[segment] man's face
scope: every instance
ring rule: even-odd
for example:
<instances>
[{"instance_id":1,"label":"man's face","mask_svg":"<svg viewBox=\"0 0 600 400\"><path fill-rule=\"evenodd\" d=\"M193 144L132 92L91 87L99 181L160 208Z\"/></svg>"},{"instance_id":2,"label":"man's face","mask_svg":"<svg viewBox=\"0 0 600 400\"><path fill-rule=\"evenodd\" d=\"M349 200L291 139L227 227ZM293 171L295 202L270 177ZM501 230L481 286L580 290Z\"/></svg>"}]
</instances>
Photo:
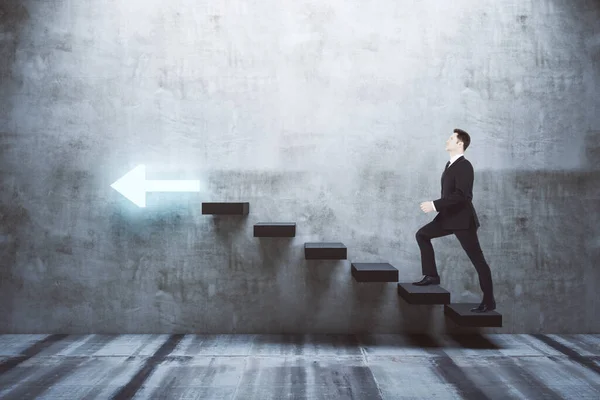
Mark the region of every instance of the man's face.
<instances>
[{"instance_id":1,"label":"man's face","mask_svg":"<svg viewBox=\"0 0 600 400\"><path fill-rule=\"evenodd\" d=\"M461 150L462 150L462 144L458 142L457 133L453 132L446 142L446 150L452 151Z\"/></svg>"}]
</instances>

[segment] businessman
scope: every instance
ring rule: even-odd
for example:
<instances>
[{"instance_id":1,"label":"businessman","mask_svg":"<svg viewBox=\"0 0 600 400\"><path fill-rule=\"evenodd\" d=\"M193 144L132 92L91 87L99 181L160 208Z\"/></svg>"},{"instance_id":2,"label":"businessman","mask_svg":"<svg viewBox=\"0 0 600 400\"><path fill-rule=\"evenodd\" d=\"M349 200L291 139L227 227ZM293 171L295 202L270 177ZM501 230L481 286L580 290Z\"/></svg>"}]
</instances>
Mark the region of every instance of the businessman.
<instances>
[{"instance_id":1,"label":"businessman","mask_svg":"<svg viewBox=\"0 0 600 400\"><path fill-rule=\"evenodd\" d=\"M441 199L421 203L420 207L423 212L437 211L438 213L432 221L419 229L416 234L416 239L420 248L422 265L423 279L418 282L413 282L414 285L422 286L434 284L440 284L440 278L437 272L433 247L430 239L454 234L467 254L477 271L480 285L483 295L483 299L479 306L470 310L474 312L484 312L494 310L496 306L490 269L485 259L478 240L477 231L480 225L474 208L472 204L472 192L474 177L473 165L464 157L464 153L470 144L470 136L464 130L455 129L446 143L446 150L450 156L450 161L446 164L446 168L441 177Z\"/></svg>"}]
</instances>

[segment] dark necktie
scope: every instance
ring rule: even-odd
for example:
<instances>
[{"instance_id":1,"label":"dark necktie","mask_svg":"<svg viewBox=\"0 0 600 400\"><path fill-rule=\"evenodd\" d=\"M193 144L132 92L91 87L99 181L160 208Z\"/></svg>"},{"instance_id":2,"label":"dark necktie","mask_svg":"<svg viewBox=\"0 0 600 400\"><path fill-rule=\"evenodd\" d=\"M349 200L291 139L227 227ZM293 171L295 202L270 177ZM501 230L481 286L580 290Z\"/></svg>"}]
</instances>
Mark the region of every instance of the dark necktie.
<instances>
[{"instance_id":1,"label":"dark necktie","mask_svg":"<svg viewBox=\"0 0 600 400\"><path fill-rule=\"evenodd\" d=\"M445 169L446 171L449 165L450 165L450 161L448 161L446 165Z\"/></svg>"}]
</instances>

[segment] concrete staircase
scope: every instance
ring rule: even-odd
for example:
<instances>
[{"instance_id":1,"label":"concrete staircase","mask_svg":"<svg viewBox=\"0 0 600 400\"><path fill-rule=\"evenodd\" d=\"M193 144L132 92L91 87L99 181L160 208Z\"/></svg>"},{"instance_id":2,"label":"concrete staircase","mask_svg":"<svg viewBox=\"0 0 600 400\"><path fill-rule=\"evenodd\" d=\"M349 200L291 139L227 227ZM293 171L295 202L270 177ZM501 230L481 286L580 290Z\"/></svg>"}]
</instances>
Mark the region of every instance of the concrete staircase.
<instances>
[{"instance_id":1,"label":"concrete staircase","mask_svg":"<svg viewBox=\"0 0 600 400\"><path fill-rule=\"evenodd\" d=\"M470 327L502 327L502 315L496 311L481 313L474 313L469 310L479 304L472 303L450 303L450 293L439 285L417 286L409 282L399 282L397 285L399 296L409 304L420 305L444 305L444 315L459 326ZM395 282L399 281L398 269L388 263L365 263L351 262L351 273L356 282ZM347 248L342 242L306 242L304 246L305 260L347 260ZM261 222L254 225L254 237L295 237L296 229L296 222ZM247 215L249 211L249 202L244 202L202 203L202 214L223 215Z\"/></svg>"}]
</instances>

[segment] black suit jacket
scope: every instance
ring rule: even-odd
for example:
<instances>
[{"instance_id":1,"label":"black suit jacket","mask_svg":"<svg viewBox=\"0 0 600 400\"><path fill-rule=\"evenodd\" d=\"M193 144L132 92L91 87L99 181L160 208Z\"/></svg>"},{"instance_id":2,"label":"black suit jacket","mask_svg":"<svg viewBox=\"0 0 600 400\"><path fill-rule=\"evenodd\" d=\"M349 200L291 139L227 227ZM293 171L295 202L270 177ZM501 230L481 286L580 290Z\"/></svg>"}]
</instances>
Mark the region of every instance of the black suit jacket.
<instances>
[{"instance_id":1,"label":"black suit jacket","mask_svg":"<svg viewBox=\"0 0 600 400\"><path fill-rule=\"evenodd\" d=\"M433 220L439 220L443 228L455 230L462 229L468 229L472 221L478 229L480 225L472 201L472 191L474 179L474 171L470 162L462 156L461 156L444 171L441 178L441 198L434 201L434 205L439 214Z\"/></svg>"}]
</instances>

